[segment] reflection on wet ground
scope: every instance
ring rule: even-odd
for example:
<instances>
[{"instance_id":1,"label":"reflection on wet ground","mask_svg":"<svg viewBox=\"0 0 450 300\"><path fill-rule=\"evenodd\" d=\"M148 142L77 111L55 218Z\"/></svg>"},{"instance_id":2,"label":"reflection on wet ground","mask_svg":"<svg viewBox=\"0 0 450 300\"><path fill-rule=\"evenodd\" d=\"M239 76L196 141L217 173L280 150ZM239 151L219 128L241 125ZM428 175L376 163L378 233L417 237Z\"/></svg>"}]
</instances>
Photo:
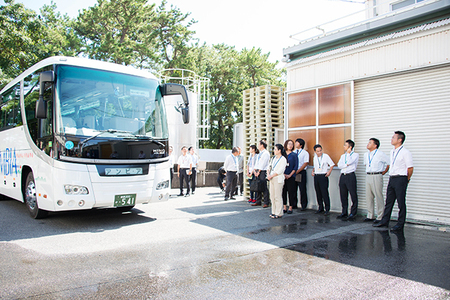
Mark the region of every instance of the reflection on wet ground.
<instances>
[{"instance_id":1,"label":"reflection on wet ground","mask_svg":"<svg viewBox=\"0 0 450 300\"><path fill-rule=\"evenodd\" d=\"M350 265L375 271L390 275L438 286L450 290L450 259L449 252L450 246L449 233L433 230L424 230L412 226L405 228L404 232L396 233L385 230L375 230L369 228L363 231L343 233L301 243L286 247L288 249Z\"/></svg>"}]
</instances>

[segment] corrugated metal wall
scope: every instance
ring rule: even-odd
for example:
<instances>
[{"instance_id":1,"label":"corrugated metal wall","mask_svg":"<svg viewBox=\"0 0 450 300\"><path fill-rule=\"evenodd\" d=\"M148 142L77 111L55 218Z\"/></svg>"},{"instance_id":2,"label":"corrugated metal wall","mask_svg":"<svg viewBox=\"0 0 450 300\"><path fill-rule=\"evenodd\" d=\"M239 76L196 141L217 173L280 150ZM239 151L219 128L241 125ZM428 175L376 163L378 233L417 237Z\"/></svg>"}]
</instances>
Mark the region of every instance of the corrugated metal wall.
<instances>
[{"instance_id":1,"label":"corrugated metal wall","mask_svg":"<svg viewBox=\"0 0 450 300\"><path fill-rule=\"evenodd\" d=\"M403 130L406 135L405 147L412 152L414 163L414 173L407 192L407 219L429 221L450 224L450 76L450 65L442 67L429 68L424 70L393 75L367 80L355 81L355 134L356 152L360 153L360 165L357 170L358 188L361 209L367 207L365 196L365 169L363 165L363 153L367 151L366 146L369 138L375 137L381 140L381 150L388 155L392 147L389 142L395 130ZM386 174L384 189L385 194L388 178ZM393 210L393 216L397 217L397 210Z\"/></svg>"}]
</instances>

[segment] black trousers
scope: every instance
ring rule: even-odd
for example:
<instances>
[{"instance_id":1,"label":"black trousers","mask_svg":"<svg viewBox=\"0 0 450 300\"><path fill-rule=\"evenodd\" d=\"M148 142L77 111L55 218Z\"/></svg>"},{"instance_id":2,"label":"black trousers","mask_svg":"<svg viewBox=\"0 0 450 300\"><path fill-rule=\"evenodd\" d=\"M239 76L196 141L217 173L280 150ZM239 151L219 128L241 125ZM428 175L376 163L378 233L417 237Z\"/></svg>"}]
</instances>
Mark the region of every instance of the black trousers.
<instances>
[{"instance_id":1,"label":"black trousers","mask_svg":"<svg viewBox=\"0 0 450 300\"><path fill-rule=\"evenodd\" d=\"M196 168L192 168L192 174L190 176L191 182L191 186L192 192L195 192L197 177L197 175Z\"/></svg>"},{"instance_id":2,"label":"black trousers","mask_svg":"<svg viewBox=\"0 0 450 300\"><path fill-rule=\"evenodd\" d=\"M227 180L226 181L225 198L230 198L228 197L233 196L233 192L235 191L237 182L237 172L229 171L227 171L226 176Z\"/></svg>"},{"instance_id":3,"label":"black trousers","mask_svg":"<svg viewBox=\"0 0 450 300\"><path fill-rule=\"evenodd\" d=\"M256 203L259 204L260 204L264 201L264 205L268 205L270 204L270 200L269 189L267 188L267 184L265 184L264 187L264 191L260 192L257 193L256 199ZM262 180L267 183L266 181L267 175L267 171L263 170L261 170L259 176L257 177L261 179L259 180ZM263 196L264 196L264 200L263 200Z\"/></svg>"},{"instance_id":4,"label":"black trousers","mask_svg":"<svg viewBox=\"0 0 450 300\"><path fill-rule=\"evenodd\" d=\"M314 179L314 185L316 193L317 201L319 208L319 210L324 210L324 204L325 206L325 211L329 211L330 209L330 204L329 189L328 191L329 185L329 178L324 175L326 174L315 174Z\"/></svg>"},{"instance_id":5,"label":"black trousers","mask_svg":"<svg viewBox=\"0 0 450 300\"><path fill-rule=\"evenodd\" d=\"M187 173L189 170L189 168L180 168L179 176L180 182L180 194L183 194L183 181L185 181L187 186L187 194L191 193L190 192L190 177Z\"/></svg>"},{"instance_id":6,"label":"black trousers","mask_svg":"<svg viewBox=\"0 0 450 300\"><path fill-rule=\"evenodd\" d=\"M398 217L398 221L397 225L404 226L406 219L406 192L408 183L407 176L393 176L389 178L386 196L386 202L382 220L381 219L381 223L388 224L390 219L393 207L396 199L397 201L399 210Z\"/></svg>"},{"instance_id":7,"label":"black trousers","mask_svg":"<svg viewBox=\"0 0 450 300\"><path fill-rule=\"evenodd\" d=\"M297 183L295 180L295 176L293 176L288 179L285 180L282 193L283 203L283 205L287 205L288 200L287 202L289 196L289 206L293 207L293 208L297 206L298 199L297 194Z\"/></svg>"},{"instance_id":8,"label":"black trousers","mask_svg":"<svg viewBox=\"0 0 450 300\"><path fill-rule=\"evenodd\" d=\"M300 203L302 208L305 209L306 209L308 204L307 191L307 187L306 183L307 177L306 170L302 170L299 174L301 174L302 177L301 182L296 182L297 185L300 191ZM297 206L297 202L296 205L293 207L296 208Z\"/></svg>"},{"instance_id":9,"label":"black trousers","mask_svg":"<svg viewBox=\"0 0 450 300\"><path fill-rule=\"evenodd\" d=\"M174 174L173 169L174 168L170 168L170 181L172 184L173 178L173 172Z\"/></svg>"},{"instance_id":10,"label":"black trousers","mask_svg":"<svg viewBox=\"0 0 450 300\"><path fill-rule=\"evenodd\" d=\"M352 215L356 215L358 206L357 189L356 174L353 172L346 175L341 174L339 181L340 196L341 200L342 208L342 213L346 215L348 214L348 194L350 194L352 200L351 213Z\"/></svg>"}]
</instances>

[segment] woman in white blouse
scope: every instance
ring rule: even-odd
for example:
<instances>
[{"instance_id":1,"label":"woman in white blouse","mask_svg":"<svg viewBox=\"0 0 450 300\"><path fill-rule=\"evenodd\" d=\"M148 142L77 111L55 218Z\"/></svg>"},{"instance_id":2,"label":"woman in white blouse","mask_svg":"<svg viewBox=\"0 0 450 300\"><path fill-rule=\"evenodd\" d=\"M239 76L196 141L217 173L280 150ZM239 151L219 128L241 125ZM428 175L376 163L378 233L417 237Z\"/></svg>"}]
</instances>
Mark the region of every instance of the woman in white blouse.
<instances>
[{"instance_id":1,"label":"woman in white blouse","mask_svg":"<svg viewBox=\"0 0 450 300\"><path fill-rule=\"evenodd\" d=\"M274 219L281 218L283 214L283 207L282 192L285 178L284 173L285 169L287 165L286 153L283 146L280 144L276 144L274 148L274 156L270 164L270 173L267 178L270 182L270 195L272 206L272 214L269 216Z\"/></svg>"}]
</instances>

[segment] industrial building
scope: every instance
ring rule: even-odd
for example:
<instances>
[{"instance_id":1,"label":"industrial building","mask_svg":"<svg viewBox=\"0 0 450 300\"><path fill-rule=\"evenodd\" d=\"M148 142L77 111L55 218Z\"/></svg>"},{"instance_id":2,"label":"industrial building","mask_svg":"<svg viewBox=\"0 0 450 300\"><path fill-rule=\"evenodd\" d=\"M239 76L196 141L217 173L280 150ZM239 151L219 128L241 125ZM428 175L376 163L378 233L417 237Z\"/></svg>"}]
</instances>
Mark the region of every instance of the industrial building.
<instances>
[{"instance_id":1,"label":"industrial building","mask_svg":"<svg viewBox=\"0 0 450 300\"><path fill-rule=\"evenodd\" d=\"M366 20L332 31L322 30L321 34L301 41L296 45L283 50L287 71L287 85L284 109L285 138L304 138L311 158L308 173L308 199L310 209L317 205L311 173L314 144L320 143L336 164L344 150L342 146L346 139L352 138L356 143L355 151L361 155L357 171L359 213L363 214L367 206L365 192L365 170L363 158L369 138L376 137L381 141L380 149L388 154L392 148L390 141L394 131L399 130L406 132L405 147L412 152L414 163L414 173L407 189L407 220L412 221L450 224L450 189L449 185L450 145L450 0L429 0L379 1L371 0L366 2ZM331 209L338 212L341 208L338 189L339 170L335 169L330 180ZM384 190L386 190L388 175L384 175ZM397 213L395 209L391 217L396 218Z\"/></svg>"}]
</instances>

